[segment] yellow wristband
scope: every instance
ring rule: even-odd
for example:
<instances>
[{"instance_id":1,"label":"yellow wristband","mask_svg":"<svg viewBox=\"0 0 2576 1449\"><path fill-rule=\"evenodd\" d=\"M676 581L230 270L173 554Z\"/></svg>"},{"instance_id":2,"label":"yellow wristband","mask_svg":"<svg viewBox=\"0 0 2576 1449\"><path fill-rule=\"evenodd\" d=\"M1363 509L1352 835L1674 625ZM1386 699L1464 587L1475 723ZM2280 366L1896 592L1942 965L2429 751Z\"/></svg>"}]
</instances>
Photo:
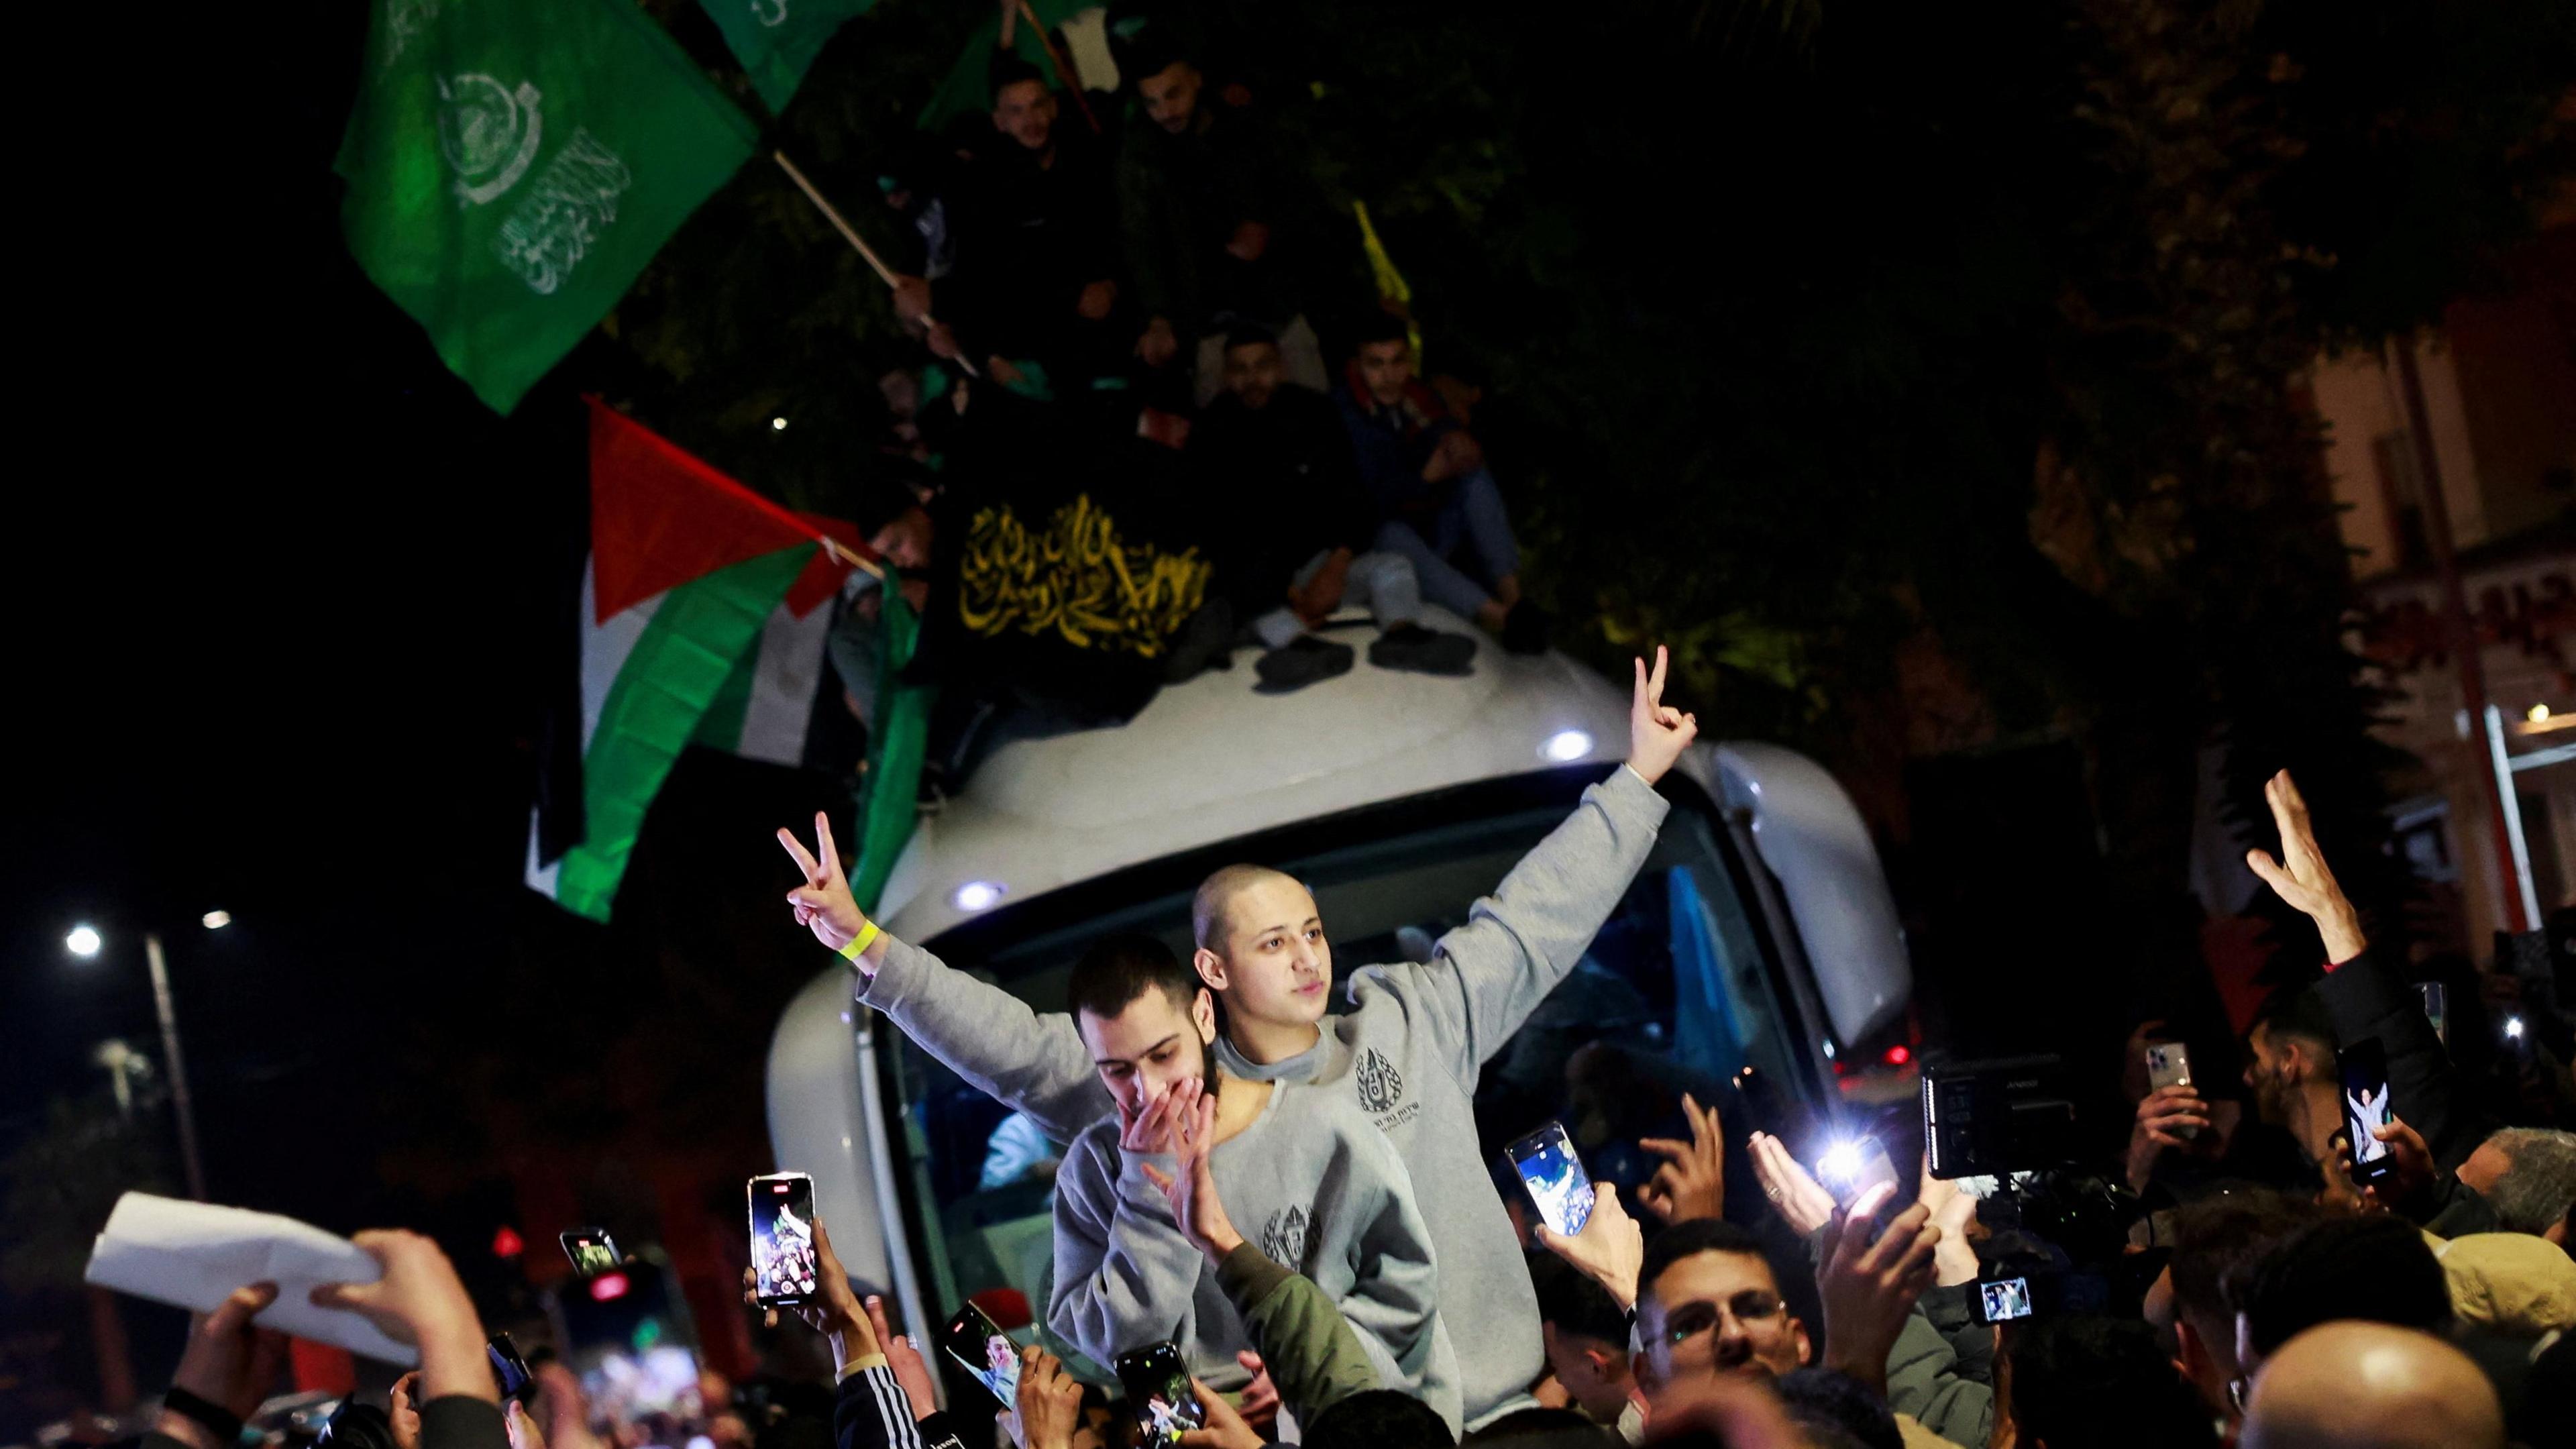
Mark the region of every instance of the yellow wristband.
<instances>
[{"instance_id":1,"label":"yellow wristband","mask_svg":"<svg viewBox=\"0 0 2576 1449\"><path fill-rule=\"evenodd\" d=\"M872 919L864 922L862 929L847 943L836 951L839 956L855 964L863 954L882 934L880 927Z\"/></svg>"}]
</instances>

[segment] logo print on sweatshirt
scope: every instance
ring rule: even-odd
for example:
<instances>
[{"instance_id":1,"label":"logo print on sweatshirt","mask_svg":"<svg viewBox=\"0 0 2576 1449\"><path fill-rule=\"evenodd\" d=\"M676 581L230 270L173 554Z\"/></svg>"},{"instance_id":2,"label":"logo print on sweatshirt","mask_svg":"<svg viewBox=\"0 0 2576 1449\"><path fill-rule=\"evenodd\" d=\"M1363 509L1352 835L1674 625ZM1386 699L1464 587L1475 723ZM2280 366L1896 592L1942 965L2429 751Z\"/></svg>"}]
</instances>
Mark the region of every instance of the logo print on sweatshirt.
<instances>
[{"instance_id":1,"label":"logo print on sweatshirt","mask_svg":"<svg viewBox=\"0 0 2576 1449\"><path fill-rule=\"evenodd\" d=\"M1370 1113L1383 1113L1391 1109L1402 1099L1404 1081L1397 1069L1378 1049L1369 1048L1356 1065L1355 1076L1360 1104Z\"/></svg>"},{"instance_id":2,"label":"logo print on sweatshirt","mask_svg":"<svg viewBox=\"0 0 2576 1449\"><path fill-rule=\"evenodd\" d=\"M1303 1207L1292 1207L1271 1214L1261 1233L1262 1253L1273 1262L1295 1271L1303 1271L1309 1218Z\"/></svg>"}]
</instances>

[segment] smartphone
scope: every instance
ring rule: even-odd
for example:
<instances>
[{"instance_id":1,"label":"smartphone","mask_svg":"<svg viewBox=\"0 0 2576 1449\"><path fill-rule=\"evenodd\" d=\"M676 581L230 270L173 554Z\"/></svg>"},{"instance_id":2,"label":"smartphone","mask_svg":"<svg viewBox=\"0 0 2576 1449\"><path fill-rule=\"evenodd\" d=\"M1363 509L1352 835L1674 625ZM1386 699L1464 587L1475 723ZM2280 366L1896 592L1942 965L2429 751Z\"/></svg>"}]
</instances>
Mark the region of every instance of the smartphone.
<instances>
[{"instance_id":1,"label":"smartphone","mask_svg":"<svg viewBox=\"0 0 2576 1449\"><path fill-rule=\"evenodd\" d=\"M1990 1325L2033 1317L2035 1310L2035 1300L2030 1279L2025 1276L1977 1281L1971 1301L1972 1317L1979 1324Z\"/></svg>"},{"instance_id":2,"label":"smartphone","mask_svg":"<svg viewBox=\"0 0 2576 1449\"><path fill-rule=\"evenodd\" d=\"M1504 1150L1546 1225L1561 1236L1572 1237L1581 1231L1594 1206L1593 1186L1561 1123L1552 1121L1510 1145Z\"/></svg>"},{"instance_id":3,"label":"smartphone","mask_svg":"<svg viewBox=\"0 0 2576 1449\"><path fill-rule=\"evenodd\" d=\"M2169 1086L2191 1086L2193 1081L2187 1047L2180 1043L2156 1043L2145 1046L2144 1051L2151 1091ZM2199 1127L2186 1125L2175 1130L2186 1139L2198 1136Z\"/></svg>"},{"instance_id":4,"label":"smartphone","mask_svg":"<svg viewBox=\"0 0 2576 1449\"><path fill-rule=\"evenodd\" d=\"M532 1377L529 1367L507 1332L495 1332L487 1340L487 1354L493 1367L503 1400L518 1396L528 1387Z\"/></svg>"},{"instance_id":5,"label":"smartphone","mask_svg":"<svg viewBox=\"0 0 2576 1449\"><path fill-rule=\"evenodd\" d=\"M622 1263L622 1256L608 1230L602 1227L580 1227L561 1232L559 1240L577 1275L586 1279L614 1270Z\"/></svg>"},{"instance_id":6,"label":"smartphone","mask_svg":"<svg viewBox=\"0 0 2576 1449\"><path fill-rule=\"evenodd\" d=\"M2437 981L2418 982L2416 989L2421 997L2427 1018L2441 1044L2447 1048L2447 993L2445 984Z\"/></svg>"},{"instance_id":7,"label":"smartphone","mask_svg":"<svg viewBox=\"0 0 2576 1449\"><path fill-rule=\"evenodd\" d=\"M1204 1412L1193 1391L1187 1367L1175 1343L1165 1341L1118 1356L1114 1367L1142 1430L1141 1449L1173 1449L1186 1431L1204 1427Z\"/></svg>"},{"instance_id":8,"label":"smartphone","mask_svg":"<svg viewBox=\"0 0 2576 1449\"><path fill-rule=\"evenodd\" d=\"M984 1311L970 1301L955 1314L942 1330L940 1345L1006 1408L1016 1408L1016 1394L1019 1372L1019 1349Z\"/></svg>"},{"instance_id":9,"label":"smartphone","mask_svg":"<svg viewBox=\"0 0 2576 1449\"><path fill-rule=\"evenodd\" d=\"M747 1183L751 1260L756 1276L756 1301L763 1307L793 1305L809 1301L819 1290L819 1265L813 1238L813 1188L809 1174L789 1172L753 1177Z\"/></svg>"},{"instance_id":10,"label":"smartphone","mask_svg":"<svg viewBox=\"0 0 2576 1449\"><path fill-rule=\"evenodd\" d=\"M2377 1038L2363 1038L2338 1052L2338 1068L2351 1155L2353 1181L2365 1186L2383 1179L2395 1166L2388 1144L2378 1140L2372 1132L2392 1120L2384 1049Z\"/></svg>"},{"instance_id":11,"label":"smartphone","mask_svg":"<svg viewBox=\"0 0 2576 1449\"><path fill-rule=\"evenodd\" d=\"M1883 1144L1873 1135L1865 1135L1836 1144L1818 1158L1814 1170L1817 1181L1833 1194L1836 1204L1847 1211L1872 1188L1882 1183L1902 1183ZM1895 1207L1898 1199L1891 1196L1888 1206Z\"/></svg>"}]
</instances>

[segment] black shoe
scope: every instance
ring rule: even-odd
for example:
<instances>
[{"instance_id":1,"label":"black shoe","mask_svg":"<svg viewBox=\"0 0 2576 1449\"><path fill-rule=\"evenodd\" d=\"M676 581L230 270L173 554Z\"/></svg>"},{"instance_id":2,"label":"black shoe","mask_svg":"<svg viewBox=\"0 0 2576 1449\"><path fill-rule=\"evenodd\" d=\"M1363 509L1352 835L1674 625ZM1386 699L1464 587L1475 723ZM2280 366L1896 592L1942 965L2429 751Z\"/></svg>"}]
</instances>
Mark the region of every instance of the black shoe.
<instances>
[{"instance_id":1,"label":"black shoe","mask_svg":"<svg viewBox=\"0 0 2576 1449\"><path fill-rule=\"evenodd\" d=\"M1255 667L1259 679L1254 692L1264 694L1285 694L1351 671L1355 661L1355 651L1349 647L1310 636L1299 636L1284 647L1266 652Z\"/></svg>"},{"instance_id":2,"label":"black shoe","mask_svg":"<svg viewBox=\"0 0 2576 1449\"><path fill-rule=\"evenodd\" d=\"M1510 607L1500 631L1500 642L1508 653L1533 656L1547 650L1552 619L1531 601L1524 599Z\"/></svg>"},{"instance_id":3,"label":"black shoe","mask_svg":"<svg viewBox=\"0 0 2576 1449\"><path fill-rule=\"evenodd\" d=\"M1206 602L1186 619L1170 641L1162 683L1175 686L1207 670L1229 670L1232 665L1231 652L1235 632L1233 610L1227 601L1220 599Z\"/></svg>"},{"instance_id":4,"label":"black shoe","mask_svg":"<svg viewBox=\"0 0 2576 1449\"><path fill-rule=\"evenodd\" d=\"M1386 669L1449 677L1471 676L1476 648L1474 640L1460 634L1436 632L1418 624L1407 622L1388 627L1369 647L1368 656L1370 664Z\"/></svg>"}]
</instances>

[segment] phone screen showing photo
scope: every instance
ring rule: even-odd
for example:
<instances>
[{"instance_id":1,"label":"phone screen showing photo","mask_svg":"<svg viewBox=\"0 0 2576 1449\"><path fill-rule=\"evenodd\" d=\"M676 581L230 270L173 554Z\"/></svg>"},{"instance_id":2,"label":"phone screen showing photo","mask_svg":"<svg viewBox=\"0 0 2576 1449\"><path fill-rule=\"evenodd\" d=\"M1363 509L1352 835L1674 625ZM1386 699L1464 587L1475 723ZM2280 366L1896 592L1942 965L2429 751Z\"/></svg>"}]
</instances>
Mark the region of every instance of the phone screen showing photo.
<instances>
[{"instance_id":1,"label":"phone screen showing photo","mask_svg":"<svg viewBox=\"0 0 2576 1449\"><path fill-rule=\"evenodd\" d=\"M2375 1131L2388 1125L2392 1116L2389 1086L2383 1048L2376 1038L2365 1038L2344 1048L2338 1055L2340 1083L2355 1180L2365 1182L2377 1179L2393 1166L2388 1145L2376 1138Z\"/></svg>"},{"instance_id":2,"label":"phone screen showing photo","mask_svg":"<svg viewBox=\"0 0 2576 1449\"><path fill-rule=\"evenodd\" d=\"M1175 1344L1164 1342L1119 1356L1115 1368L1142 1431L1141 1444L1147 1449L1171 1449L1188 1430L1204 1427L1204 1412L1193 1391L1186 1366Z\"/></svg>"},{"instance_id":3,"label":"phone screen showing photo","mask_svg":"<svg viewBox=\"0 0 2576 1449\"><path fill-rule=\"evenodd\" d=\"M801 1173L785 1173L753 1178L748 1183L751 1261L755 1270L757 1299L764 1306L798 1304L814 1296L819 1286L819 1266L813 1238L814 1209L811 1177Z\"/></svg>"},{"instance_id":4,"label":"phone screen showing photo","mask_svg":"<svg viewBox=\"0 0 2576 1449\"><path fill-rule=\"evenodd\" d=\"M943 1327L941 1347L1006 1408L1015 1408L1019 1369L1019 1351L1004 1332L977 1306L969 1302Z\"/></svg>"},{"instance_id":5,"label":"phone screen showing photo","mask_svg":"<svg viewBox=\"0 0 2576 1449\"><path fill-rule=\"evenodd\" d=\"M584 1227L567 1230L560 1234L559 1240L578 1276L588 1279L617 1268L622 1259L614 1240L605 1228Z\"/></svg>"},{"instance_id":6,"label":"phone screen showing photo","mask_svg":"<svg viewBox=\"0 0 2576 1449\"><path fill-rule=\"evenodd\" d=\"M1568 1238L1580 1232L1595 1205L1592 1184L1561 1123L1552 1122L1510 1145L1505 1151L1547 1227Z\"/></svg>"},{"instance_id":7,"label":"phone screen showing photo","mask_svg":"<svg viewBox=\"0 0 2576 1449\"><path fill-rule=\"evenodd\" d=\"M1976 1284L1978 1320L1989 1325L2032 1316L2034 1310L2029 1280L2025 1276L2005 1279L1980 1281Z\"/></svg>"}]
</instances>

